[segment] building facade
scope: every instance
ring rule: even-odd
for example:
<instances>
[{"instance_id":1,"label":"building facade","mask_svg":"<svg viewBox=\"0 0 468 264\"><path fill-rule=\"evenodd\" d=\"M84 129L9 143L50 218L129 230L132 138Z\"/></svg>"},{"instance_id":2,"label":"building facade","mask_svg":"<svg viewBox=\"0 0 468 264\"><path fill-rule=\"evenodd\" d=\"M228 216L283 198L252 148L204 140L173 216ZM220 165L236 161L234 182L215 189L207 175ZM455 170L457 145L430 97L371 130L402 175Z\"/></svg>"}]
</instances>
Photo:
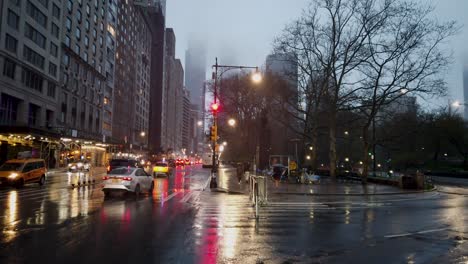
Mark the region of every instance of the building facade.
<instances>
[{"instance_id":1,"label":"building facade","mask_svg":"<svg viewBox=\"0 0 468 264\"><path fill-rule=\"evenodd\" d=\"M135 146L145 147L147 144L147 137L149 125L150 86L151 48L151 35L150 28L144 15L141 9L130 2L126 1L118 1L118 10L116 39L117 47L116 51L115 82L113 123L113 136L125 142L127 148L131 149Z\"/></svg>"},{"instance_id":2,"label":"building facade","mask_svg":"<svg viewBox=\"0 0 468 264\"><path fill-rule=\"evenodd\" d=\"M468 63L466 63L463 68L463 85L464 99L465 103L468 102ZM468 120L468 108L466 105L464 108L464 119L467 120Z\"/></svg>"},{"instance_id":3,"label":"building facade","mask_svg":"<svg viewBox=\"0 0 468 264\"><path fill-rule=\"evenodd\" d=\"M188 43L188 48L185 54L185 87L190 92L191 102L197 108L192 110L196 111L197 119L202 121L202 126L195 127L194 148L194 152L198 152L199 149L202 150L204 139L204 134L203 127L204 129L205 103L205 91L206 69L207 64L205 50L202 44L192 39Z\"/></svg>"}]
</instances>

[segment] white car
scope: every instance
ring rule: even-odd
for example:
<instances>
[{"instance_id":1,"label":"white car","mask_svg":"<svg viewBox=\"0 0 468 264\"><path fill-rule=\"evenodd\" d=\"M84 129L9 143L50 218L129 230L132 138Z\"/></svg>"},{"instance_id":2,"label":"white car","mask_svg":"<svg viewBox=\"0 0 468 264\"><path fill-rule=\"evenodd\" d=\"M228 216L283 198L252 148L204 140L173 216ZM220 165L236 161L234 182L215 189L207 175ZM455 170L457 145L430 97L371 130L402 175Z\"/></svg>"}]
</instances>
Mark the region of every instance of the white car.
<instances>
[{"instance_id":1,"label":"white car","mask_svg":"<svg viewBox=\"0 0 468 264\"><path fill-rule=\"evenodd\" d=\"M106 197L113 191L121 191L135 193L133 194L138 195L143 192L147 192L152 193L154 188L153 177L147 173L141 168L127 167L121 167L111 170L107 175L103 177L103 191Z\"/></svg>"}]
</instances>

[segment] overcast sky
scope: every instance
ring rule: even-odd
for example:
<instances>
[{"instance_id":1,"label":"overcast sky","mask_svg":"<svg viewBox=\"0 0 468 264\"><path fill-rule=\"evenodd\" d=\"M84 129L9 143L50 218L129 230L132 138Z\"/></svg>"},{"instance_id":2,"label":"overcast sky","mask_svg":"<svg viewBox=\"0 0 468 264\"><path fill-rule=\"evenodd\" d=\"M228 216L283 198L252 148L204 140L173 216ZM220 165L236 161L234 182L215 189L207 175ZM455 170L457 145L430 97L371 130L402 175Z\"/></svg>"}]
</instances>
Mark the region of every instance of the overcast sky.
<instances>
[{"instance_id":1,"label":"overcast sky","mask_svg":"<svg viewBox=\"0 0 468 264\"><path fill-rule=\"evenodd\" d=\"M166 26L174 28L176 36L176 56L185 61L184 56L189 37L196 37L204 43L207 51L207 75L211 74L209 66L214 64L215 57L219 57L220 63L227 63L257 66L263 65L266 57L272 49L272 41L281 31L285 24L297 18L311 0L167 0L166 21ZM468 64L468 0L418 0L433 3L436 7L435 15L441 20L455 19L464 27L459 35L449 43L456 61L447 77L451 99L462 99L463 95L462 70L463 63ZM447 104L447 100L439 100L437 104Z\"/></svg>"}]
</instances>

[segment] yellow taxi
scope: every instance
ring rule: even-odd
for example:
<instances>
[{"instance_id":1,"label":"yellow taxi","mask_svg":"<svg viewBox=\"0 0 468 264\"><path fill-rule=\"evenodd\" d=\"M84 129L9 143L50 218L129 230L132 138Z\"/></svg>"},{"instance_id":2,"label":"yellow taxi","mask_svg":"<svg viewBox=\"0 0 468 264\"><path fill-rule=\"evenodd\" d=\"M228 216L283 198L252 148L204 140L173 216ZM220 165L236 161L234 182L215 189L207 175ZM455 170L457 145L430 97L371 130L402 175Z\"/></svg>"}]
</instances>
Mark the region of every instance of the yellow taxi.
<instances>
[{"instance_id":1,"label":"yellow taxi","mask_svg":"<svg viewBox=\"0 0 468 264\"><path fill-rule=\"evenodd\" d=\"M164 175L168 177L170 175L171 171L171 169L168 163L166 162L157 162L153 167L153 176L156 177L159 175Z\"/></svg>"},{"instance_id":2,"label":"yellow taxi","mask_svg":"<svg viewBox=\"0 0 468 264\"><path fill-rule=\"evenodd\" d=\"M22 186L27 183L36 182L41 186L45 184L46 178L46 172L45 161L42 159L15 159L5 162L0 168L0 185L12 185L18 188Z\"/></svg>"}]
</instances>

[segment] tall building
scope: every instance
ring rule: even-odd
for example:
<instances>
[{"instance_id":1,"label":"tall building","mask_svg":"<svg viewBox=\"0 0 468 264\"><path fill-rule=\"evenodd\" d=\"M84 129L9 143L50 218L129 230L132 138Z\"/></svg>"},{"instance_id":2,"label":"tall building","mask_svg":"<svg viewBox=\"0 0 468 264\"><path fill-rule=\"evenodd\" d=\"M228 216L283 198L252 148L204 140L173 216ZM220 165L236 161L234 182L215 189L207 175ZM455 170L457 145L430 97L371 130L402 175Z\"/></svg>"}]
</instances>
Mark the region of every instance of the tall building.
<instances>
[{"instance_id":1,"label":"tall building","mask_svg":"<svg viewBox=\"0 0 468 264\"><path fill-rule=\"evenodd\" d=\"M149 115L150 97L151 37L150 28L139 6L133 5L130 1L118 0L117 37L116 64L115 70L116 74L115 82L113 127L113 137L126 142L131 149L134 145L145 146L147 143L147 136L149 128Z\"/></svg>"},{"instance_id":2,"label":"tall building","mask_svg":"<svg viewBox=\"0 0 468 264\"><path fill-rule=\"evenodd\" d=\"M196 111L198 111L197 118L203 122L204 122L205 103L205 91L206 69L206 57L204 48L201 43L193 40L190 40L188 44L188 48L185 55L185 85L190 94L192 104L196 106ZM194 151L196 153L203 144L203 130L204 124L201 126L196 128L196 139Z\"/></svg>"},{"instance_id":3,"label":"tall building","mask_svg":"<svg viewBox=\"0 0 468 264\"><path fill-rule=\"evenodd\" d=\"M190 123L191 116L190 105L190 94L188 90L184 88L183 91L183 99L182 108L183 106L182 115L182 148L186 150L186 153L192 153L193 151L193 147L190 143L191 139L190 132L191 121Z\"/></svg>"},{"instance_id":4,"label":"tall building","mask_svg":"<svg viewBox=\"0 0 468 264\"><path fill-rule=\"evenodd\" d=\"M54 132L57 125L56 119L60 117L58 99L60 78L61 40L63 16L68 11L63 9L61 0L42 1L38 0L16 1L0 1L0 142L0 163L10 157L10 153L15 153L30 143L24 142L17 144L10 139L7 139L3 133L24 133L32 139L31 132L46 135Z\"/></svg>"},{"instance_id":5,"label":"tall building","mask_svg":"<svg viewBox=\"0 0 468 264\"><path fill-rule=\"evenodd\" d=\"M151 63L150 72L151 79L150 84L150 100L149 121L148 142L149 148L152 153L157 153L162 151L162 96L164 84L164 71L165 39L165 0L139 0L134 3L138 3L144 11L147 21L150 26L151 36L151 52L150 59Z\"/></svg>"},{"instance_id":6,"label":"tall building","mask_svg":"<svg viewBox=\"0 0 468 264\"><path fill-rule=\"evenodd\" d=\"M464 99L465 102L468 102L468 61L464 66L463 71L463 75ZM468 120L468 108L466 105L464 108L464 116L465 120Z\"/></svg>"},{"instance_id":7,"label":"tall building","mask_svg":"<svg viewBox=\"0 0 468 264\"><path fill-rule=\"evenodd\" d=\"M182 134L181 129L182 125L183 97L183 89L184 71L180 59L176 59L175 54L175 46L176 40L174 32L172 28L167 28L165 37L166 43L165 49L164 82L162 97L162 110L161 114L162 118L161 132L162 150L171 150L175 152L180 152L182 148Z\"/></svg>"},{"instance_id":8,"label":"tall building","mask_svg":"<svg viewBox=\"0 0 468 264\"><path fill-rule=\"evenodd\" d=\"M62 87L59 98L60 104L59 124L65 127L65 131L71 129L74 137L85 138L102 139L103 132L102 126L105 92L109 98L110 94L106 89L106 72L105 67L107 56L107 44L105 40L107 32L107 22L106 15L108 11L108 2L92 1L78 1L66 0L64 4L64 10L63 14L64 26L62 32L63 36L62 73ZM112 103L109 99L106 104Z\"/></svg>"}]
</instances>

